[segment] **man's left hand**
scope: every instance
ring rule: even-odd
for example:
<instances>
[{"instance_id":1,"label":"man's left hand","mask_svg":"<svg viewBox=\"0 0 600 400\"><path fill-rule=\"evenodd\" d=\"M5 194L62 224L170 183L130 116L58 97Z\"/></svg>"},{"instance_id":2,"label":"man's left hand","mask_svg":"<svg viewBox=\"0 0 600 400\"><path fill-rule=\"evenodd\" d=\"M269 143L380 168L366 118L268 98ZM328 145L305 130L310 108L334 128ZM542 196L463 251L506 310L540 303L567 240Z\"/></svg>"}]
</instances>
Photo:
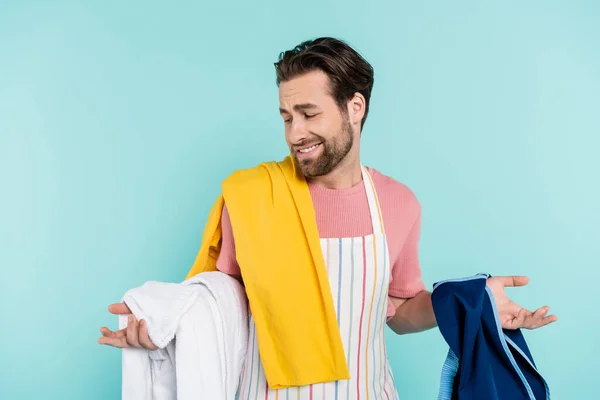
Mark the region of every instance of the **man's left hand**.
<instances>
[{"instance_id":1,"label":"man's left hand","mask_svg":"<svg viewBox=\"0 0 600 400\"><path fill-rule=\"evenodd\" d=\"M535 329L549 324L559 319L554 315L547 315L549 308L547 305L532 312L520 306L509 299L505 292L505 287L514 287L526 285L529 281L527 277L521 276L500 276L488 278L487 285L490 289L494 297L502 328L514 330L522 328L527 329Z\"/></svg>"}]
</instances>

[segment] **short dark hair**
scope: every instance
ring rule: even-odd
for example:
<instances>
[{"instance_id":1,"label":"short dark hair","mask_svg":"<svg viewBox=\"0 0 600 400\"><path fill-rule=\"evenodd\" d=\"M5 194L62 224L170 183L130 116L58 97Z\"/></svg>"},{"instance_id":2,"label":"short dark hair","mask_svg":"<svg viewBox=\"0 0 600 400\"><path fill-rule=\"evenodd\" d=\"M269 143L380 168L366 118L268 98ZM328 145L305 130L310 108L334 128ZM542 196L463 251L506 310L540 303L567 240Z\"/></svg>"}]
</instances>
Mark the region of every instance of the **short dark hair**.
<instances>
[{"instance_id":1,"label":"short dark hair","mask_svg":"<svg viewBox=\"0 0 600 400\"><path fill-rule=\"evenodd\" d=\"M300 75L317 70L321 70L329 77L332 96L342 112L346 113L345 103L353 97L356 92L362 94L366 101L364 117L361 122L361 130L364 125L369 109L369 103L374 82L374 71L372 66L356 51L342 40L329 37L321 37L316 39L304 41L292 49L280 53L278 60L275 64L277 79L277 85Z\"/></svg>"}]
</instances>

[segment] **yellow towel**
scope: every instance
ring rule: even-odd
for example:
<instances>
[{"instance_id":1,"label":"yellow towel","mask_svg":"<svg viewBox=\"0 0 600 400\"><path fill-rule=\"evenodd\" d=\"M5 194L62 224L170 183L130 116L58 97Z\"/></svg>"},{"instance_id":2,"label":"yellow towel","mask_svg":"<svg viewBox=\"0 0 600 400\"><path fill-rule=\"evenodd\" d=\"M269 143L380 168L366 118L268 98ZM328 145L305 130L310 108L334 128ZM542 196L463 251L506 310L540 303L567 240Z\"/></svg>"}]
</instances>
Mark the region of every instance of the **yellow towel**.
<instances>
[{"instance_id":1,"label":"yellow towel","mask_svg":"<svg viewBox=\"0 0 600 400\"><path fill-rule=\"evenodd\" d=\"M199 252L187 278L202 272L215 270L221 242L220 217L225 201L231 221L238 260L256 326L259 349L269 388L278 389L350 378L335 313L325 265L321 249L312 200L304 177L298 169L292 157L288 156L283 161L262 163L256 167L235 172L222 183L223 192L210 211Z\"/></svg>"}]
</instances>

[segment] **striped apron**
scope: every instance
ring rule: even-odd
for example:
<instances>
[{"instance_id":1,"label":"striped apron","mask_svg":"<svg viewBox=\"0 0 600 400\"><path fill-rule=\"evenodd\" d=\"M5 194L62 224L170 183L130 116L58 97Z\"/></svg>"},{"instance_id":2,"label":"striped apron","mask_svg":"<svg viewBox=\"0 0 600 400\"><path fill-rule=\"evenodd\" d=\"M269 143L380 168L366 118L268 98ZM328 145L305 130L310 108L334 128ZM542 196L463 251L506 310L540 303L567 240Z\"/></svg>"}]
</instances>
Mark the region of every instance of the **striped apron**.
<instances>
[{"instance_id":1,"label":"striped apron","mask_svg":"<svg viewBox=\"0 0 600 400\"><path fill-rule=\"evenodd\" d=\"M366 169L362 166L362 175L367 195L371 219L373 226L373 234L362 237L340 238L321 238L320 242L326 265L341 337L351 376L350 380L344 380L283 389L269 389L267 383L259 352L254 321L250 313L248 348L240 381L237 400L336 400L340 399L351 400L398 400L398 395L395 388L393 376L387 357L384 333L386 319L388 292L391 269L380 206L372 180Z\"/></svg>"}]
</instances>

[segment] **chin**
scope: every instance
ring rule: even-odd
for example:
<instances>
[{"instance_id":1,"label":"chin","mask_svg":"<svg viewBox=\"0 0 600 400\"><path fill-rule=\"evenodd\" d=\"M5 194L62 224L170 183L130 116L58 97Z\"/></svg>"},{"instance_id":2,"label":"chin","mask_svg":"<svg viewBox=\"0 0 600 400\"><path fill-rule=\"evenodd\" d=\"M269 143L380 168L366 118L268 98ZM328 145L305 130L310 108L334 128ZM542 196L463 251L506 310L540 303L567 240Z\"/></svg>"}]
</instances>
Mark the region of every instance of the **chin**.
<instances>
[{"instance_id":1,"label":"chin","mask_svg":"<svg viewBox=\"0 0 600 400\"><path fill-rule=\"evenodd\" d=\"M310 162L306 162L306 159L305 162L300 164L300 169L304 176L308 178L312 178L321 177L329 174L333 170L329 166L321 165L317 162L319 160L310 160Z\"/></svg>"},{"instance_id":2,"label":"chin","mask_svg":"<svg viewBox=\"0 0 600 400\"><path fill-rule=\"evenodd\" d=\"M314 169L315 160L313 159L300 161L294 155L294 158L300 170L305 177L310 177L317 176L312 173L313 172L314 172L315 167Z\"/></svg>"}]
</instances>

